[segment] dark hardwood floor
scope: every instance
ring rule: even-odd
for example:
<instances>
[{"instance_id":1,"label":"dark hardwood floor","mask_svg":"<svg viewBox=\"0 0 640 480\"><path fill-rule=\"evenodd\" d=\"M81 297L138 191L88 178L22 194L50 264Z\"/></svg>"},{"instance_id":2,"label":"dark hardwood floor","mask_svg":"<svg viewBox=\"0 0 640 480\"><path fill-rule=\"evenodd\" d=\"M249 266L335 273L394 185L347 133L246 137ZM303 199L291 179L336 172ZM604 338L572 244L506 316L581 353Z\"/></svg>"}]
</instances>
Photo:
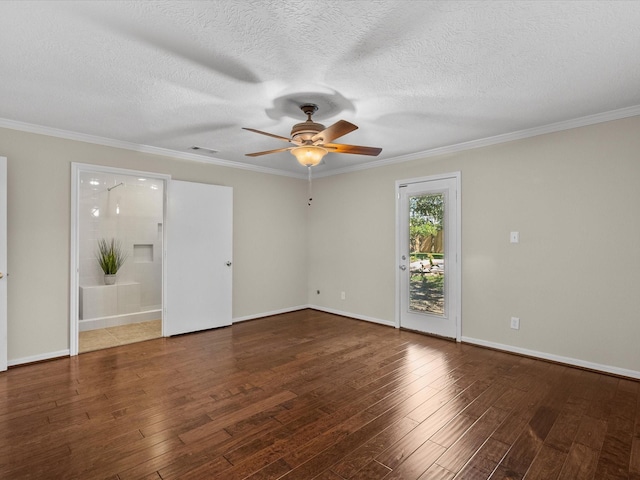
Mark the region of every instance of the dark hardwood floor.
<instances>
[{"instance_id":1,"label":"dark hardwood floor","mask_svg":"<svg viewBox=\"0 0 640 480\"><path fill-rule=\"evenodd\" d=\"M227 328L166 339L159 339L12 369L0 375L0 479L285 479L528 479L640 479L640 390L638 382L443 340L314 311L308 310L233 325Z\"/></svg>"}]
</instances>

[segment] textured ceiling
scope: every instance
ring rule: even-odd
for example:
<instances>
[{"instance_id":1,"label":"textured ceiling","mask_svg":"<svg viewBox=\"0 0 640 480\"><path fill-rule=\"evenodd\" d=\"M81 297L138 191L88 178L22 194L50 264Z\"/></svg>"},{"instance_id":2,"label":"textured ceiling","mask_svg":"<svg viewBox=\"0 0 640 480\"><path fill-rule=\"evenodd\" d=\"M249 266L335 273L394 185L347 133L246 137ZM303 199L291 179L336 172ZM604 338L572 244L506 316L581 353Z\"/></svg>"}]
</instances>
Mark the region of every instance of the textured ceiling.
<instances>
[{"instance_id":1,"label":"textured ceiling","mask_svg":"<svg viewBox=\"0 0 640 480\"><path fill-rule=\"evenodd\" d=\"M253 158L244 153L286 147L287 143L240 129L245 126L288 137L292 125L305 119L297 104L315 102L321 107L314 119L328 125L342 118L361 127L335 142L382 147L380 157L329 154L316 171L322 174L381 160L388 161L419 152L640 105L640 2L610 1L457 1L345 0L95 1L5 1L0 2L0 119L183 152L195 145L218 151L206 158L242 163L303 175L305 171L288 152Z\"/></svg>"}]
</instances>

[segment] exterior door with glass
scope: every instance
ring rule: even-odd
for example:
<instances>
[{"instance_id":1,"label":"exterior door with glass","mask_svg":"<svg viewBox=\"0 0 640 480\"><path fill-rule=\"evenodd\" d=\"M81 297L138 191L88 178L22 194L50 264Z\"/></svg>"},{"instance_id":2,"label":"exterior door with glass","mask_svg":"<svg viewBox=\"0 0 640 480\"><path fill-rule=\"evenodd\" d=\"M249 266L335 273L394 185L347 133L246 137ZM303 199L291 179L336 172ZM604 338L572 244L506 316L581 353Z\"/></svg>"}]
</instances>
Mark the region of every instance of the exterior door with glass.
<instances>
[{"instance_id":1,"label":"exterior door with glass","mask_svg":"<svg viewBox=\"0 0 640 480\"><path fill-rule=\"evenodd\" d=\"M460 246L459 173L446 176L397 182L399 231L398 240L398 281L399 327L460 340Z\"/></svg>"}]
</instances>

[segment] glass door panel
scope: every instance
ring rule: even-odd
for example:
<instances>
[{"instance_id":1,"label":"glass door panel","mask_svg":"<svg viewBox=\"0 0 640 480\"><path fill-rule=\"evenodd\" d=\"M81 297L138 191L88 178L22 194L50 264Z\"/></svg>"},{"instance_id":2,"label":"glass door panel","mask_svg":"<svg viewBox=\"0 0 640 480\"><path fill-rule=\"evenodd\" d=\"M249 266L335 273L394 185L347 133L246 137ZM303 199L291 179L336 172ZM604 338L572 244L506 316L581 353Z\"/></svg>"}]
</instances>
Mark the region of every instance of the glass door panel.
<instances>
[{"instance_id":1,"label":"glass door panel","mask_svg":"<svg viewBox=\"0 0 640 480\"><path fill-rule=\"evenodd\" d=\"M442 316L445 314L445 224L445 196L441 193L409 196L409 236L410 270L409 309L415 313L425 313Z\"/></svg>"}]
</instances>

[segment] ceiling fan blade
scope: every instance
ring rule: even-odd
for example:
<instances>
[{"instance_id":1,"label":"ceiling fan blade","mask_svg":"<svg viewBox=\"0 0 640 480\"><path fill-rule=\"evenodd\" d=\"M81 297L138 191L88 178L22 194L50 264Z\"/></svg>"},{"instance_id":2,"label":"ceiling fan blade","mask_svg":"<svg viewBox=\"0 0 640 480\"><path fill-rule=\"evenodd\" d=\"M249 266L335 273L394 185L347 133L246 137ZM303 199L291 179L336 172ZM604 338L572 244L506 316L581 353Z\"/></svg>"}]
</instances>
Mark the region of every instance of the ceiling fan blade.
<instances>
[{"instance_id":1,"label":"ceiling fan blade","mask_svg":"<svg viewBox=\"0 0 640 480\"><path fill-rule=\"evenodd\" d=\"M354 154L376 156L380 154L383 148L361 146L341 144L330 144L322 144L323 147L328 149L332 152L339 153Z\"/></svg>"},{"instance_id":2,"label":"ceiling fan blade","mask_svg":"<svg viewBox=\"0 0 640 480\"><path fill-rule=\"evenodd\" d=\"M357 126L349 122L344 120L340 120L322 131L314 135L311 139L314 143L320 140L324 143L330 142L357 129Z\"/></svg>"},{"instance_id":3,"label":"ceiling fan blade","mask_svg":"<svg viewBox=\"0 0 640 480\"><path fill-rule=\"evenodd\" d=\"M288 138L277 135L262 131L250 128L242 127L243 129L260 134L268 136L282 140L287 142L291 142L292 141Z\"/></svg>"},{"instance_id":4,"label":"ceiling fan blade","mask_svg":"<svg viewBox=\"0 0 640 480\"><path fill-rule=\"evenodd\" d=\"M290 147L286 148L283 148L266 151L265 151L250 153L245 154L245 156L255 157L258 156L286 151L290 150L295 147Z\"/></svg>"}]
</instances>

